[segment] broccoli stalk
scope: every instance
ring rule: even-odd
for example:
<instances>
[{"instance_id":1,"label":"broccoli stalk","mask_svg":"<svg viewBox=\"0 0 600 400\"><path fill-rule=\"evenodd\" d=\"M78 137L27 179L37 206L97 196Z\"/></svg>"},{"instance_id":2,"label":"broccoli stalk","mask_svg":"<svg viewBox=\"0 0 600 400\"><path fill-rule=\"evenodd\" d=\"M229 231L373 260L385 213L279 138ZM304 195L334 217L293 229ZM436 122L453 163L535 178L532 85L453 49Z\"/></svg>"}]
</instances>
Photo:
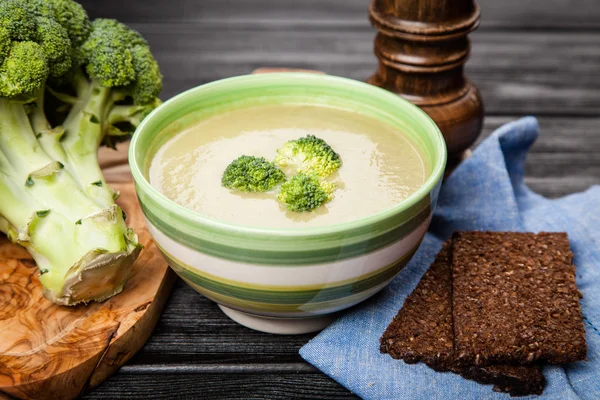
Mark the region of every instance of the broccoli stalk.
<instances>
[{"instance_id":1,"label":"broccoli stalk","mask_svg":"<svg viewBox=\"0 0 600 400\"><path fill-rule=\"evenodd\" d=\"M114 194L105 183L95 154L108 135L125 134L112 124L125 122L135 127L147 113L159 103L156 96L160 90L160 73L145 41L136 33L115 21L98 20L91 24L80 5L70 0L3 0L0 4L0 229L10 240L23 246L30 252L38 265L45 296L55 303L69 305L95 300L100 301L121 291L141 248L133 231L126 226L123 212L114 202ZM72 106L63 126L50 126L44 111L44 89L50 82L70 82L76 95L57 93L59 99ZM128 96L136 104L127 104Z\"/></svg>"},{"instance_id":2,"label":"broccoli stalk","mask_svg":"<svg viewBox=\"0 0 600 400\"><path fill-rule=\"evenodd\" d=\"M97 149L102 144L113 145L113 139L130 135L128 131L134 129L161 102L157 97L162 88L162 76L145 40L136 32L115 20L97 19L92 23L90 35L77 50L76 68L68 75L67 83L75 93L75 97L51 88L51 92L61 101L72 107L62 125L65 135L61 144L65 151L66 165L70 165L70 172L89 195L101 201L106 205L111 204L118 195L107 186L98 164Z\"/></svg>"},{"instance_id":3,"label":"broccoli stalk","mask_svg":"<svg viewBox=\"0 0 600 400\"><path fill-rule=\"evenodd\" d=\"M6 232L10 240L23 246L31 253L38 265L45 296L56 303L68 305L91 300L103 300L121 291L133 260L138 256L139 248L135 234L125 226L120 209L114 204L107 208L99 205L82 191L75 180L65 170L62 163L53 159L44 151L33 130L23 104L6 99L0 99L0 213L8 224Z\"/></svg>"},{"instance_id":4,"label":"broccoli stalk","mask_svg":"<svg viewBox=\"0 0 600 400\"><path fill-rule=\"evenodd\" d=\"M101 144L104 136L102 130L101 117L110 98L110 89L93 83L88 83L82 72L77 71L75 76L77 92L77 99L72 105L71 110L62 125L64 136L60 144L64 151L65 165L69 165L69 171L89 196L98 200L105 206L111 205L119 195L106 184L97 159L97 151Z\"/></svg>"}]
</instances>

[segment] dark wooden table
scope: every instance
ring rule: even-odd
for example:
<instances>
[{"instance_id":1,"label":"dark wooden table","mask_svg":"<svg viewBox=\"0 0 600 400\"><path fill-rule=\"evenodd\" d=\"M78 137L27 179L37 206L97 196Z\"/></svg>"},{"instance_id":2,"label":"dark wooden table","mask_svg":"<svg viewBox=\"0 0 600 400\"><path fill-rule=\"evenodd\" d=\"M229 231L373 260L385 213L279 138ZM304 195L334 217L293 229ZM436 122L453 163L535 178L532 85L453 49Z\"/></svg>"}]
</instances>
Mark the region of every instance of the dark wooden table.
<instances>
[{"instance_id":1,"label":"dark wooden table","mask_svg":"<svg viewBox=\"0 0 600 400\"><path fill-rule=\"evenodd\" d=\"M549 197L561 196L600 183L600 7L597 0L479 0L483 13L480 29L472 35L473 49L466 71L483 93L486 109L484 137L501 124L524 115L536 115L540 120L542 134L528 158L526 182L535 190ZM260 66L290 67L316 69L364 81L374 70L377 64L371 50L374 32L367 19L367 0L81 0L91 16L117 18L140 31L148 40L165 76L164 100L183 90L214 80L247 73ZM143 399L191 398L220 399L254 398L287 399L296 397L319 399L353 398L351 393L303 361L297 350L314 335L277 336L251 331L232 322L212 303L179 281L176 286L153 335L144 348L115 375L85 398L92 399L136 398Z\"/></svg>"}]
</instances>

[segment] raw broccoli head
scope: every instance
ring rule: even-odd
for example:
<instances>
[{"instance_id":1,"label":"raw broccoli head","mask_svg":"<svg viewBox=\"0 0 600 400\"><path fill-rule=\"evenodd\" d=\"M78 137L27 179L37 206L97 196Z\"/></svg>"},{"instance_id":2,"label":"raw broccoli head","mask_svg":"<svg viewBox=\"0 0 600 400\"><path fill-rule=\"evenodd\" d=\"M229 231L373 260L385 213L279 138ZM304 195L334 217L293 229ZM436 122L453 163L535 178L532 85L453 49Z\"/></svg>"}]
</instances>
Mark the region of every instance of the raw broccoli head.
<instances>
[{"instance_id":1,"label":"raw broccoli head","mask_svg":"<svg viewBox=\"0 0 600 400\"><path fill-rule=\"evenodd\" d=\"M290 211L301 212L314 210L332 199L332 194L335 189L335 184L328 182L320 181L316 174L312 174L298 173L283 184L278 195L278 200L284 204Z\"/></svg>"},{"instance_id":2,"label":"raw broccoli head","mask_svg":"<svg viewBox=\"0 0 600 400\"><path fill-rule=\"evenodd\" d=\"M137 32L116 20L108 19L95 19L90 25L84 10L79 7L71 6L70 0L43 0L54 4L54 11L58 19L66 28L74 44L72 53L73 68L59 79L50 80L48 86L55 99L50 117L55 123L63 125L66 133L66 144L75 146L75 140L69 132L86 132L87 136L83 141L115 147L115 143L126 139L149 113L161 103L158 96L162 88L162 75L146 40ZM90 130L89 121L95 123L95 128Z\"/></svg>"},{"instance_id":3,"label":"raw broccoli head","mask_svg":"<svg viewBox=\"0 0 600 400\"><path fill-rule=\"evenodd\" d=\"M240 190L246 192L266 192L285 180L285 175L277 166L261 157L247 156L241 156L228 165L223 174L222 179L222 185L227 188Z\"/></svg>"},{"instance_id":4,"label":"raw broccoli head","mask_svg":"<svg viewBox=\"0 0 600 400\"><path fill-rule=\"evenodd\" d=\"M11 44L9 51L0 68L0 97L15 98L22 98L25 102L34 95L44 84L48 74L48 64L41 46L34 42L15 42Z\"/></svg>"},{"instance_id":5,"label":"raw broccoli head","mask_svg":"<svg viewBox=\"0 0 600 400\"><path fill-rule=\"evenodd\" d=\"M71 43L68 33L56 19L54 11L50 3L43 0L3 0L0 4L0 96L9 98L26 99L32 97L34 93L41 89L49 76L55 77L66 73L71 67Z\"/></svg>"},{"instance_id":6,"label":"raw broccoli head","mask_svg":"<svg viewBox=\"0 0 600 400\"><path fill-rule=\"evenodd\" d=\"M162 89L162 77L157 63L150 51L148 44L140 34L115 20L107 19L97 19L93 21L91 34L79 49L77 61L85 70L91 79L105 87L112 88L123 87L127 89L124 94L131 95L136 105L153 103Z\"/></svg>"},{"instance_id":7,"label":"raw broccoli head","mask_svg":"<svg viewBox=\"0 0 600 400\"><path fill-rule=\"evenodd\" d=\"M91 31L91 25L86 12L80 4L72 0L44 0L45 3L50 5L53 11L55 20L66 30L73 48L79 47L88 37Z\"/></svg>"},{"instance_id":8,"label":"raw broccoli head","mask_svg":"<svg viewBox=\"0 0 600 400\"><path fill-rule=\"evenodd\" d=\"M314 173L321 177L327 177L339 169L341 165L341 158L324 140L312 135L307 136L296 140L289 141L279 150L274 162L281 167L294 167L298 172L305 173Z\"/></svg>"}]
</instances>

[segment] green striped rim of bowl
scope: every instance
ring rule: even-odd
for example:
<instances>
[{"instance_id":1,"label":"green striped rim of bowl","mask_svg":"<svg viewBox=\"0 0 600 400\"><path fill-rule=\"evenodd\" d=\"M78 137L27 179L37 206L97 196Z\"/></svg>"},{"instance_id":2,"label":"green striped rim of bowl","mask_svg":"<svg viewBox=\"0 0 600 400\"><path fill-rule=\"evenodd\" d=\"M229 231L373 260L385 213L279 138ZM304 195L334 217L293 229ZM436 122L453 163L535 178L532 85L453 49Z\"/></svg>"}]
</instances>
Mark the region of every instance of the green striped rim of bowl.
<instances>
[{"instance_id":1,"label":"green striped rim of bowl","mask_svg":"<svg viewBox=\"0 0 600 400\"><path fill-rule=\"evenodd\" d=\"M297 250L298 258L287 258L290 264L307 263L306 253L328 247L331 257L336 250L353 244L355 251L338 255L338 258L351 257L359 249L372 251L376 248L367 244L374 239L380 248L390 242L375 239L407 223L427 207L432 209L436 201L446 161L446 149L443 137L434 122L420 109L390 92L362 82L326 75L295 73L274 73L272 74L249 75L221 80L191 89L172 98L153 111L137 128L130 145L129 160L140 202L148 219L163 233L178 242L187 236L186 245L201 252L214 251L214 255L241 261L260 263L280 263L262 256ZM431 172L423 186L397 205L370 216L352 221L320 227L280 229L246 226L215 220L177 204L154 189L147 179L148 167L156 148L181 129L213 113L221 113L236 107L267 102L271 104L286 103L334 105L367 115L392 125L401 130L419 147ZM249 249L267 253L243 256ZM238 249L233 256L228 253L232 248ZM220 245L225 251L217 251Z\"/></svg>"}]
</instances>

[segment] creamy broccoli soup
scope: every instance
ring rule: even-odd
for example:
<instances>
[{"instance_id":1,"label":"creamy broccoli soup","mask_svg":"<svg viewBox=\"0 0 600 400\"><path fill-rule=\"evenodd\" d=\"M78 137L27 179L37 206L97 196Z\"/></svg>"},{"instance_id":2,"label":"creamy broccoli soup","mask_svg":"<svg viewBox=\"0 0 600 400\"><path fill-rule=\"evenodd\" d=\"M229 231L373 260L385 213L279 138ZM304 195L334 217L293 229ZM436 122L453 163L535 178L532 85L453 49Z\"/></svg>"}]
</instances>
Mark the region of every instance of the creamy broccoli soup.
<instances>
[{"instance_id":1,"label":"creamy broccoli soup","mask_svg":"<svg viewBox=\"0 0 600 400\"><path fill-rule=\"evenodd\" d=\"M351 221L366 217L394 206L422 186L429 172L418 149L402 133L387 125L372 118L339 108L308 105L271 105L238 109L204 119L174 136L158 150L150 166L149 175L151 184L170 199L209 218L241 225L270 228L314 227ZM274 159L277 152L287 141L313 135L326 141L341 156L342 166L326 180L335 184L332 200L312 211L293 212L277 201L279 186L266 193L249 193L223 187L221 180L223 172L233 160L243 155L263 157L269 161Z\"/></svg>"}]
</instances>

